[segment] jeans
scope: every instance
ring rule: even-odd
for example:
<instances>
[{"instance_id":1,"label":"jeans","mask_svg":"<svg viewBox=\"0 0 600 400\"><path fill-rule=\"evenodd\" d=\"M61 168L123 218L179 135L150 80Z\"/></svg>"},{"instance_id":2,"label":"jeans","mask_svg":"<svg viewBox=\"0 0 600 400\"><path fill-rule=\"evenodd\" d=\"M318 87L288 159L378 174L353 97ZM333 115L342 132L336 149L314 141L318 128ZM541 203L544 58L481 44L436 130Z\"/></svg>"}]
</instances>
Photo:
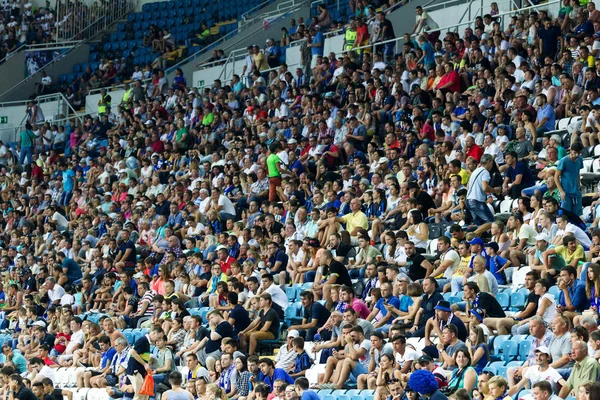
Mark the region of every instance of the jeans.
<instances>
[{"instance_id":1,"label":"jeans","mask_svg":"<svg viewBox=\"0 0 600 400\"><path fill-rule=\"evenodd\" d=\"M68 206L69 203L72 197L73 193L72 191L63 191L59 199L58 205L61 206Z\"/></svg>"},{"instance_id":2,"label":"jeans","mask_svg":"<svg viewBox=\"0 0 600 400\"><path fill-rule=\"evenodd\" d=\"M486 223L492 223L494 220L494 216L488 207L487 203L476 200L467 199L467 208L471 213L473 217L475 225L482 225Z\"/></svg>"},{"instance_id":3,"label":"jeans","mask_svg":"<svg viewBox=\"0 0 600 400\"><path fill-rule=\"evenodd\" d=\"M19 161L20 164L23 165L29 164L32 160L33 152L33 147L31 146L26 146L21 148L20 156ZM27 157L27 163L24 162Z\"/></svg>"},{"instance_id":4,"label":"jeans","mask_svg":"<svg viewBox=\"0 0 600 400\"><path fill-rule=\"evenodd\" d=\"M519 326L518 324L513 325L511 329L511 334L514 335L524 335L529 334L529 323Z\"/></svg>"},{"instance_id":5,"label":"jeans","mask_svg":"<svg viewBox=\"0 0 600 400\"><path fill-rule=\"evenodd\" d=\"M463 276L459 276L457 277L453 277L450 283L451 283L451 291L452 293L456 293L462 290L463 288L463 281L464 277Z\"/></svg>"},{"instance_id":6,"label":"jeans","mask_svg":"<svg viewBox=\"0 0 600 400\"><path fill-rule=\"evenodd\" d=\"M583 214L582 205L582 199L581 194L573 196L566 195L564 200L561 203L561 207L564 209L572 212L579 216Z\"/></svg>"},{"instance_id":7,"label":"jeans","mask_svg":"<svg viewBox=\"0 0 600 400\"><path fill-rule=\"evenodd\" d=\"M543 195L548 189L547 185L544 183L545 184L538 185L528 188L522 190L523 194L530 197L533 196L536 190L540 192Z\"/></svg>"}]
</instances>

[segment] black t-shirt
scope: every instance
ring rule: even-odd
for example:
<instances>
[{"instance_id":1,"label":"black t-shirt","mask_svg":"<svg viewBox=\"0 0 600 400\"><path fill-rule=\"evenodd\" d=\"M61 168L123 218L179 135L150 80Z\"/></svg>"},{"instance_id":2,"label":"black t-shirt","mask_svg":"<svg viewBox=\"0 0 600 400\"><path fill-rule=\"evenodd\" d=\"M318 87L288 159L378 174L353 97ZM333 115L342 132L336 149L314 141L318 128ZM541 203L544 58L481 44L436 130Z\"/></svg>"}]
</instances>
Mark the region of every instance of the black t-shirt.
<instances>
[{"instance_id":1,"label":"black t-shirt","mask_svg":"<svg viewBox=\"0 0 600 400\"><path fill-rule=\"evenodd\" d=\"M215 330L221 337L220 339L215 341L210 339L210 335L207 344L206 342L205 350L207 354L209 354L219 349L221 342L224 338L233 338L233 328L228 321L223 321L217 326Z\"/></svg>"},{"instance_id":2,"label":"black t-shirt","mask_svg":"<svg viewBox=\"0 0 600 400\"><path fill-rule=\"evenodd\" d=\"M327 321L331 313L321 304L317 302L314 302L310 310L304 307L304 312L303 317L306 321L310 323L313 319L317 319L317 328L323 326Z\"/></svg>"},{"instance_id":3,"label":"black t-shirt","mask_svg":"<svg viewBox=\"0 0 600 400\"><path fill-rule=\"evenodd\" d=\"M427 320L434 316L435 311L434 308L439 301L444 300L443 296L437 291L430 296L424 293L422 302L421 307L423 309L423 313L421 318L419 322L419 327L424 327Z\"/></svg>"},{"instance_id":4,"label":"black t-shirt","mask_svg":"<svg viewBox=\"0 0 600 400\"><path fill-rule=\"evenodd\" d=\"M352 282L349 275L347 268L341 263L333 259L329 266L325 266L324 269L323 276L337 275L337 279L335 283L341 285L352 286Z\"/></svg>"},{"instance_id":5,"label":"black t-shirt","mask_svg":"<svg viewBox=\"0 0 600 400\"><path fill-rule=\"evenodd\" d=\"M248 312L244 308L244 307L238 304L230 311L229 318L234 319L233 330L235 336L241 331L242 331L248 327L251 321L250 320Z\"/></svg>"},{"instance_id":6,"label":"black t-shirt","mask_svg":"<svg viewBox=\"0 0 600 400\"><path fill-rule=\"evenodd\" d=\"M537 313L537 309L538 305L539 295L536 294L532 291L528 296L527 300L527 304L525 308L527 308L528 303L532 303L536 306L535 307L533 311L534 314Z\"/></svg>"},{"instance_id":7,"label":"black t-shirt","mask_svg":"<svg viewBox=\"0 0 600 400\"><path fill-rule=\"evenodd\" d=\"M386 30L385 35L383 38L384 42L386 40L394 39L395 35L392 23L386 18L384 18L380 25L381 32L383 32L385 26Z\"/></svg>"},{"instance_id":8,"label":"black t-shirt","mask_svg":"<svg viewBox=\"0 0 600 400\"><path fill-rule=\"evenodd\" d=\"M135 246L131 240L127 240L129 241L123 242L121 243L119 247L120 250L124 255L126 251L128 249L132 250L127 258L120 261L127 262L136 263L136 250Z\"/></svg>"},{"instance_id":9,"label":"black t-shirt","mask_svg":"<svg viewBox=\"0 0 600 400\"><path fill-rule=\"evenodd\" d=\"M264 310L260 310L259 316L261 320L260 329L264 326L267 321L272 322L269 328L269 332L271 332L276 339L279 331L280 319L276 311L272 307L265 314Z\"/></svg>"},{"instance_id":10,"label":"black t-shirt","mask_svg":"<svg viewBox=\"0 0 600 400\"><path fill-rule=\"evenodd\" d=\"M421 190L419 194L416 199L418 204L422 206L422 213L424 219L428 216L428 210L434 208L435 208L435 204L433 200L430 195L426 192L422 190Z\"/></svg>"},{"instance_id":11,"label":"black t-shirt","mask_svg":"<svg viewBox=\"0 0 600 400\"><path fill-rule=\"evenodd\" d=\"M547 30L543 26L538 29L538 36L542 41L542 55L554 57L556 54L558 48L557 45L557 40L561 34L560 29L554 26Z\"/></svg>"},{"instance_id":12,"label":"black t-shirt","mask_svg":"<svg viewBox=\"0 0 600 400\"><path fill-rule=\"evenodd\" d=\"M150 343L147 335L142 335L134 344L133 348L144 360L149 359L150 351ZM144 378L147 373L143 365L133 358L135 357L129 357L127 366L126 371L127 375L135 375L136 372L139 372Z\"/></svg>"},{"instance_id":13,"label":"black t-shirt","mask_svg":"<svg viewBox=\"0 0 600 400\"><path fill-rule=\"evenodd\" d=\"M486 317L495 318L502 318L506 316L504 311L498 302L495 297L488 293L484 292L480 292L477 296L473 303L473 307L482 309L486 312Z\"/></svg>"},{"instance_id":14,"label":"black t-shirt","mask_svg":"<svg viewBox=\"0 0 600 400\"><path fill-rule=\"evenodd\" d=\"M426 275L427 270L423 267L421 265L426 258L420 254L415 254L412 256L407 258L407 265L406 265L408 272L408 276L413 280L417 280L424 279Z\"/></svg>"},{"instance_id":15,"label":"black t-shirt","mask_svg":"<svg viewBox=\"0 0 600 400\"><path fill-rule=\"evenodd\" d=\"M62 389L54 389L50 395L50 396L52 399L53 400L63 400L63 398Z\"/></svg>"},{"instance_id":16,"label":"black t-shirt","mask_svg":"<svg viewBox=\"0 0 600 400\"><path fill-rule=\"evenodd\" d=\"M36 396L34 395L32 391L24 386L21 386L20 390L14 395L15 399L24 400L38 400Z\"/></svg>"},{"instance_id":17,"label":"black t-shirt","mask_svg":"<svg viewBox=\"0 0 600 400\"><path fill-rule=\"evenodd\" d=\"M346 259L350 253L350 252L354 250L354 247L346 243L342 242L341 242L338 247L339 248L335 249L336 253L336 257L344 257L344 259Z\"/></svg>"}]
</instances>

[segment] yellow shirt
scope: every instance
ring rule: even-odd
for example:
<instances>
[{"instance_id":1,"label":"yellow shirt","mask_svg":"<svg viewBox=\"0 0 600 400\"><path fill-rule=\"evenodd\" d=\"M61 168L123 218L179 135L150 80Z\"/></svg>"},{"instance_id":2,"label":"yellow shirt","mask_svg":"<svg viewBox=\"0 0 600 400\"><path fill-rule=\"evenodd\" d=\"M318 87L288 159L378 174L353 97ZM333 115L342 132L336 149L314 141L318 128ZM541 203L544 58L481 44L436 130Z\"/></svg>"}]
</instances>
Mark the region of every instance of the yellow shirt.
<instances>
[{"instance_id":1,"label":"yellow shirt","mask_svg":"<svg viewBox=\"0 0 600 400\"><path fill-rule=\"evenodd\" d=\"M470 255L466 257L461 257L461 260L459 266L454 270L453 277L461 277L465 275L465 273L469 267L471 261L472 255Z\"/></svg>"},{"instance_id":2,"label":"yellow shirt","mask_svg":"<svg viewBox=\"0 0 600 400\"><path fill-rule=\"evenodd\" d=\"M368 229L368 219L366 215L361 211L355 213L351 213L347 214L342 217L346 225L346 229L351 235L357 227L361 228Z\"/></svg>"},{"instance_id":3,"label":"yellow shirt","mask_svg":"<svg viewBox=\"0 0 600 400\"><path fill-rule=\"evenodd\" d=\"M462 183L463 185L467 185L470 175L466 170L461 168L460 172L457 174L461 177Z\"/></svg>"},{"instance_id":4,"label":"yellow shirt","mask_svg":"<svg viewBox=\"0 0 600 400\"><path fill-rule=\"evenodd\" d=\"M570 265L574 259L579 259L585 261L585 255L583 247L581 245L577 245L576 249L573 253L569 253L569 252L566 246L558 246L555 248L556 254L560 255L564 260L566 265Z\"/></svg>"},{"instance_id":5,"label":"yellow shirt","mask_svg":"<svg viewBox=\"0 0 600 400\"><path fill-rule=\"evenodd\" d=\"M269 67L265 56L263 53L259 52L258 54L253 55L254 62L260 72L264 70L269 69Z\"/></svg>"}]
</instances>

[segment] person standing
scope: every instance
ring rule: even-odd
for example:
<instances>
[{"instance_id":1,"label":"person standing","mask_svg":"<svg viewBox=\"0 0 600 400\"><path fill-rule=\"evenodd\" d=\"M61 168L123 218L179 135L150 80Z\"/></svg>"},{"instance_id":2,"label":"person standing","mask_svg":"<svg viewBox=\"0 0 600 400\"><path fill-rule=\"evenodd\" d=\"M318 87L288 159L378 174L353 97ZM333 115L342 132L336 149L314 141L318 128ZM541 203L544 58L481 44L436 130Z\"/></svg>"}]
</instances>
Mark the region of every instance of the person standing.
<instances>
[{"instance_id":1,"label":"person standing","mask_svg":"<svg viewBox=\"0 0 600 400\"><path fill-rule=\"evenodd\" d=\"M29 164L32 160L36 137L31 124L29 122L25 124L25 129L20 134L20 154L19 161L20 165L25 165Z\"/></svg>"},{"instance_id":2,"label":"person standing","mask_svg":"<svg viewBox=\"0 0 600 400\"><path fill-rule=\"evenodd\" d=\"M282 162L277 153L282 150L282 146L280 142L276 141L269 146L270 153L266 161L269 180L269 201L273 202L277 200L277 188L282 186Z\"/></svg>"},{"instance_id":3,"label":"person standing","mask_svg":"<svg viewBox=\"0 0 600 400\"><path fill-rule=\"evenodd\" d=\"M491 170L494 164L494 157L488 153L481 156L480 165L471 175L468 182L467 201L467 208L473 216L475 225L480 226L475 233L488 231L491 227L492 222L494 222L494 216L487 204L487 193L500 193L501 189L492 187L490 184L491 179L489 171Z\"/></svg>"},{"instance_id":4,"label":"person standing","mask_svg":"<svg viewBox=\"0 0 600 400\"><path fill-rule=\"evenodd\" d=\"M572 212L577 215L582 215L582 197L580 187L580 177L579 172L583 167L583 161L581 155L583 148L582 143L576 142L571 145L569 155L561 159L558 164L557 170L554 176L556 185L559 190L562 201L561 208Z\"/></svg>"},{"instance_id":5,"label":"person standing","mask_svg":"<svg viewBox=\"0 0 600 400\"><path fill-rule=\"evenodd\" d=\"M151 369L149 364L151 352L150 349L151 343L155 343L158 339L164 337L164 332L161 328L156 327L149 333L139 338L134 344L127 363L126 373L130 381L134 388L134 400L146 400L149 396L138 394L146 376Z\"/></svg>"}]
</instances>

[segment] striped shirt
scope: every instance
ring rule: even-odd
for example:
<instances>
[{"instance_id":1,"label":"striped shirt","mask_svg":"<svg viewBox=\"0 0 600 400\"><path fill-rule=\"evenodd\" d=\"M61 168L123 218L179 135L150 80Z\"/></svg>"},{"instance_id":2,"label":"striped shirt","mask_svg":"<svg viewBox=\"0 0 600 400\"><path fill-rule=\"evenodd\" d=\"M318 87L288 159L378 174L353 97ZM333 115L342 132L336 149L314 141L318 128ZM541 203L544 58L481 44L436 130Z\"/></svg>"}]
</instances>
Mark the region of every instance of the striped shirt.
<instances>
[{"instance_id":1,"label":"striped shirt","mask_svg":"<svg viewBox=\"0 0 600 400\"><path fill-rule=\"evenodd\" d=\"M145 311L144 316L153 316L154 314L154 306L152 301L156 293L151 290L148 290L142 297L139 303L138 304L138 311L139 313L142 309L143 304L145 301L148 305Z\"/></svg>"}]
</instances>

